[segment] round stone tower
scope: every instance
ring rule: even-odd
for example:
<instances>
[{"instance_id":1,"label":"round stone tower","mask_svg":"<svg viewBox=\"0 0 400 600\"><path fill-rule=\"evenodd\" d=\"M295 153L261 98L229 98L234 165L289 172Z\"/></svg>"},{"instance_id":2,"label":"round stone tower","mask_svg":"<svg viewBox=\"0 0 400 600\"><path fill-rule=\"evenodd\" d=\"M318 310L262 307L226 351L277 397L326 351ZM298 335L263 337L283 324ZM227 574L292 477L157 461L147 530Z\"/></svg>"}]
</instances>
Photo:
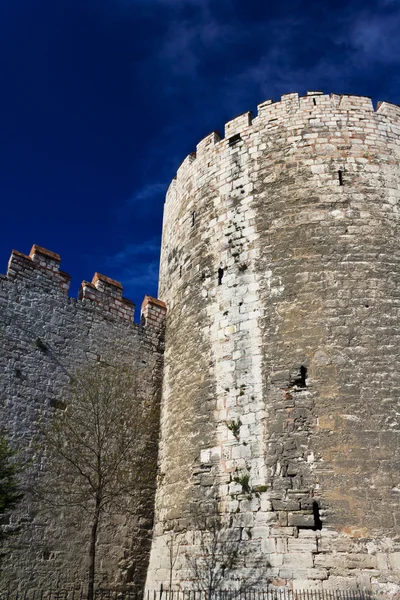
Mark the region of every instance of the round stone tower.
<instances>
[{"instance_id":1,"label":"round stone tower","mask_svg":"<svg viewBox=\"0 0 400 600\"><path fill-rule=\"evenodd\" d=\"M224 139L213 133L199 143L195 152L184 160L168 192L165 206L159 296L168 306L156 516L147 588L202 588L209 562L220 576L218 587L287 587L322 590L376 587L384 593L400 592L400 405L400 107L382 102L375 111L369 98L310 92L304 98L292 93L259 105L256 118L247 112L226 124Z\"/></svg>"}]
</instances>

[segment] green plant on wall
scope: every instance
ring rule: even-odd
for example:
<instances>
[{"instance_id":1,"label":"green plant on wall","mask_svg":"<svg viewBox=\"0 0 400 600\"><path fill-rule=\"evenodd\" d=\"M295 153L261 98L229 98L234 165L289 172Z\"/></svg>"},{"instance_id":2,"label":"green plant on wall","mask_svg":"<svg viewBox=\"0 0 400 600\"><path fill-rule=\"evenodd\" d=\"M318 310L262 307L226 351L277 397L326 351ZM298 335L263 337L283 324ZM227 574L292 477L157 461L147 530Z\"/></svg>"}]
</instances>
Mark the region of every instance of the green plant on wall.
<instances>
[{"instance_id":1,"label":"green plant on wall","mask_svg":"<svg viewBox=\"0 0 400 600\"><path fill-rule=\"evenodd\" d=\"M242 424L242 423L239 417L237 420L234 420L228 423L227 424L228 429L229 429L237 440L239 440L240 434L240 428Z\"/></svg>"},{"instance_id":2,"label":"green plant on wall","mask_svg":"<svg viewBox=\"0 0 400 600\"><path fill-rule=\"evenodd\" d=\"M234 481L242 486L242 492L246 494L251 495L252 491L250 484L250 478L249 474L245 473L240 475L239 475L234 478Z\"/></svg>"}]
</instances>

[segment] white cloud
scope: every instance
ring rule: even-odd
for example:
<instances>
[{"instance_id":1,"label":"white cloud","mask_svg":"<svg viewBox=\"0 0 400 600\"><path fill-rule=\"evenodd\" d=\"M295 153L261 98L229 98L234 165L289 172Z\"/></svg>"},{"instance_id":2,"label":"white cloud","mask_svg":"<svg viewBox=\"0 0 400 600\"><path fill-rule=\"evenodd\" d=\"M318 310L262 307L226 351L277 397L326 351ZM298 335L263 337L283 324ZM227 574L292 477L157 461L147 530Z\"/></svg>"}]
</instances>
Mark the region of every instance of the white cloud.
<instances>
[{"instance_id":1,"label":"white cloud","mask_svg":"<svg viewBox=\"0 0 400 600\"><path fill-rule=\"evenodd\" d=\"M165 63L168 63L168 70L175 75L185 75L196 79L199 66L205 55L210 55L215 48L220 48L231 40L234 32L232 26L222 22L213 15L210 3L204 0L167 0L161 0L168 3L189 3L198 5L201 9L190 19L177 18L172 20L168 31L159 49L158 58Z\"/></svg>"},{"instance_id":2,"label":"white cloud","mask_svg":"<svg viewBox=\"0 0 400 600\"><path fill-rule=\"evenodd\" d=\"M128 198L127 203L129 206L133 206L141 202L147 202L161 195L165 195L167 188L168 183L160 182L154 182L147 184L137 190L134 191L132 195Z\"/></svg>"},{"instance_id":3,"label":"white cloud","mask_svg":"<svg viewBox=\"0 0 400 600\"><path fill-rule=\"evenodd\" d=\"M400 60L400 38L399 34L400 24L400 13L387 15L365 14L360 16L356 21L351 32L351 43L368 61L387 63L385 64L398 63Z\"/></svg>"},{"instance_id":4,"label":"white cloud","mask_svg":"<svg viewBox=\"0 0 400 600\"><path fill-rule=\"evenodd\" d=\"M107 268L113 272L115 278L123 283L124 289L124 295L128 297L135 297L138 292L143 293L155 294L157 289L159 265L160 247L160 239L150 239L137 244L128 244L121 250L113 255L109 256L106 261Z\"/></svg>"},{"instance_id":5,"label":"white cloud","mask_svg":"<svg viewBox=\"0 0 400 600\"><path fill-rule=\"evenodd\" d=\"M106 262L109 267L121 267L129 270L129 266L131 262L140 259L150 260L156 256L158 258L160 251L160 240L156 239L152 239L136 244L129 243L120 251L109 257Z\"/></svg>"},{"instance_id":6,"label":"white cloud","mask_svg":"<svg viewBox=\"0 0 400 600\"><path fill-rule=\"evenodd\" d=\"M143 269L136 271L132 270L124 273L124 294L135 293L137 288L143 288L150 293L154 293L158 283L158 278L159 264L157 260L144 265Z\"/></svg>"}]
</instances>

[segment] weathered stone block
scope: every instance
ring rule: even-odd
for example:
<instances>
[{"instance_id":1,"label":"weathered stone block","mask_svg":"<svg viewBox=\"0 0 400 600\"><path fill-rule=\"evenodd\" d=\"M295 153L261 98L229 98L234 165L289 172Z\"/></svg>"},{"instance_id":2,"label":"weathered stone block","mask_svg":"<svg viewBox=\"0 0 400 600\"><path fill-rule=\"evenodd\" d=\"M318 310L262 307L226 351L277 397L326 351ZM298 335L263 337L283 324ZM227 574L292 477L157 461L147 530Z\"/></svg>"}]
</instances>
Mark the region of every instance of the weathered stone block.
<instances>
[{"instance_id":1,"label":"weathered stone block","mask_svg":"<svg viewBox=\"0 0 400 600\"><path fill-rule=\"evenodd\" d=\"M288 513L288 526L307 527L314 527L315 523L313 514L302 512Z\"/></svg>"},{"instance_id":2,"label":"weathered stone block","mask_svg":"<svg viewBox=\"0 0 400 600\"><path fill-rule=\"evenodd\" d=\"M284 555L284 565L293 567L297 569L302 569L309 568L313 567L313 555L309 552L289 552Z\"/></svg>"}]
</instances>

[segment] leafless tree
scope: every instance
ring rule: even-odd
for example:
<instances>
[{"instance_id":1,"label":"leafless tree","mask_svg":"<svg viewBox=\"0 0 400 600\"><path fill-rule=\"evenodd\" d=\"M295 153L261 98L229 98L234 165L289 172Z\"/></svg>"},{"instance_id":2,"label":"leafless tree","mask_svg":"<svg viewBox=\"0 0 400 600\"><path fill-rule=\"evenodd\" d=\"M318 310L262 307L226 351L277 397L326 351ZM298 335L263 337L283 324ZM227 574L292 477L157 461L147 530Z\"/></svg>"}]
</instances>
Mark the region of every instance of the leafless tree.
<instances>
[{"instance_id":1,"label":"leafless tree","mask_svg":"<svg viewBox=\"0 0 400 600\"><path fill-rule=\"evenodd\" d=\"M72 383L69 397L66 401L64 410L57 410L44 431L47 456L47 467L37 492L47 500L61 507L84 511L90 523L90 532L88 542L88 600L93 600L96 560L96 548L99 530L104 514L119 512L124 503L147 484L146 478L151 477L155 455L153 446L155 442L152 433L157 412L155 407L138 394L137 376L134 371L126 367L113 367L100 364L78 373Z\"/></svg>"},{"instance_id":2,"label":"leafless tree","mask_svg":"<svg viewBox=\"0 0 400 600\"><path fill-rule=\"evenodd\" d=\"M213 600L219 592L229 590L231 598L244 592L256 588L260 581L269 581L265 576L265 570L270 564L264 560L262 564L256 564L252 555L254 550L249 540L243 540L243 527L234 525L234 517L218 513L216 502L209 510L209 516L202 518L196 519L196 534L198 541L186 554L186 560L189 570L197 588L204 591L206 600Z\"/></svg>"},{"instance_id":3,"label":"leafless tree","mask_svg":"<svg viewBox=\"0 0 400 600\"><path fill-rule=\"evenodd\" d=\"M169 591L172 591L173 572L179 553L181 544L178 538L172 533L167 543L168 552L169 568Z\"/></svg>"},{"instance_id":4,"label":"leafless tree","mask_svg":"<svg viewBox=\"0 0 400 600\"><path fill-rule=\"evenodd\" d=\"M198 544L186 554L186 560L192 577L195 581L197 588L204 591L207 600L212 600L217 592L232 587L232 583L242 559L242 551L240 535L240 530L231 528L223 524L219 515L214 514L197 522L197 532Z\"/></svg>"}]
</instances>

